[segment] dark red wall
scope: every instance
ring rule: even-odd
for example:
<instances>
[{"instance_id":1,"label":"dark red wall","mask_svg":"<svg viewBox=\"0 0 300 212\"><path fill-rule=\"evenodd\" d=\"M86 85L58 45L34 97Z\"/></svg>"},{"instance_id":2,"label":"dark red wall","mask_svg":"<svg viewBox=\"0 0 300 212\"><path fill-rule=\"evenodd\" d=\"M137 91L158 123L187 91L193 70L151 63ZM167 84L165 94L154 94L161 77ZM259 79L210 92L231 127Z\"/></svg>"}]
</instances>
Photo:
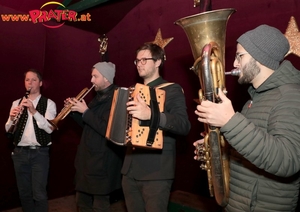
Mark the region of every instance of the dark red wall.
<instances>
[{"instance_id":1,"label":"dark red wall","mask_svg":"<svg viewBox=\"0 0 300 212\"><path fill-rule=\"evenodd\" d=\"M90 87L90 67L100 60L98 35L66 26L55 29L49 29L40 24L34 24L30 22L4 22L0 20L0 34L1 100L0 121L4 129L0 135L0 199L0 210L11 207L18 206L18 197L11 157L11 146L5 136L4 125L7 120L12 101L24 95L23 74L26 69L31 68L39 69L44 76L43 94L55 101L59 112L62 108L64 99L71 96L75 96L85 87ZM118 85L127 87L139 81L135 67L133 63L136 48L145 42L153 41L160 27L163 38L175 37L165 48L167 59L162 76L172 82L180 83L185 91L189 117L192 124L192 128L188 136L178 139L177 164L177 173L173 189L186 191L202 195L208 196L206 172L200 170L199 163L193 160L193 142L199 138L199 134L203 129L202 124L198 123L194 114L196 104L193 99L197 98L200 86L198 78L190 69L194 61L187 38L182 28L173 23L183 17L199 13L199 8L193 8L193 1L179 0L144 0L131 11L127 15L114 29L107 33L109 40L108 51L110 60L116 64L117 70L115 81ZM250 1L232 0L212 0L212 9L234 8L238 10L229 19L227 28L226 51L226 70L231 71L235 53L236 39L243 33L261 24L269 24L284 32L292 15L300 22L300 6L297 0L254 0ZM74 170L73 162L80 136L81 129L68 117L61 123L59 131L53 132L53 143L51 153L51 163L49 181L49 199L72 194L74 190L73 182ZM226 83L228 95L237 111L240 109L248 97L245 86L238 85L235 77L227 76ZM291 55L286 58L291 60L298 69L300 69L300 61L298 57ZM18 12L5 7L0 5L0 14L14 13ZM92 18L102 14L91 14ZM85 100L91 99L90 94Z\"/></svg>"},{"instance_id":2,"label":"dark red wall","mask_svg":"<svg viewBox=\"0 0 300 212\"><path fill-rule=\"evenodd\" d=\"M0 177L0 210L10 207L19 206L18 196L11 155L12 146L10 141L5 136L4 124L7 120L12 101L25 95L24 80L24 72L30 68L35 68L41 71L44 77L42 90L42 94L50 98L56 102L58 113L63 107L64 98L76 96L84 87L91 87L90 79L91 68L94 64L100 61L98 35L84 31L71 27L65 26L55 29L51 29L39 24L34 24L31 22L4 22L0 20L0 36L1 44L0 53L1 81L0 86L2 91L1 94L2 104L0 112L0 123L2 123L2 130L0 136L0 168L1 172ZM74 192L73 180L74 172L73 162L77 147L80 138L81 130L73 121L67 117L60 126L59 130L53 133L53 144L51 150L51 156L49 180L49 198L53 198L68 195ZM8 8L0 6L0 14L15 14L18 12ZM87 95L86 100L90 99L92 95Z\"/></svg>"},{"instance_id":3,"label":"dark red wall","mask_svg":"<svg viewBox=\"0 0 300 212\"><path fill-rule=\"evenodd\" d=\"M108 34L111 44L109 47L110 57L112 61L117 63L117 72L116 81L122 85L130 85L135 83L137 72L133 63L135 56L135 51L138 46L145 42L153 41L159 28L161 29L163 38L175 37L165 48L167 59L164 72L162 74L168 81L179 83L183 88L185 92L189 118L192 124L192 128L189 135L178 142L179 145L177 157L177 172L174 185L174 189L182 190L204 195L208 195L206 172L199 169L199 162L193 161L194 149L192 142L200 138L199 134L202 130L202 124L198 123L194 114L196 103L192 100L197 98L200 85L198 78L189 68L193 65L194 61L189 43L184 31L180 26L174 24L174 22L181 18L199 13L199 8L193 8L193 1L179 0L175 1L167 0L145 0L135 8L112 30ZM300 3L296 0L263 0L265 1L257 0L248 1L242 0L212 0L212 9L234 8L237 11L229 18L227 28L226 51L225 55L226 59L226 70L229 71L233 68L233 64L236 48L236 40L241 34L262 24L267 24L276 27L284 33L286 29L291 16L294 16L300 24ZM226 76L226 85L228 92L228 96L231 100L236 110L239 111L246 100L248 99L247 86L242 86L237 83L237 78L230 76ZM298 69L300 69L300 58L293 55L286 57L291 60Z\"/></svg>"}]
</instances>

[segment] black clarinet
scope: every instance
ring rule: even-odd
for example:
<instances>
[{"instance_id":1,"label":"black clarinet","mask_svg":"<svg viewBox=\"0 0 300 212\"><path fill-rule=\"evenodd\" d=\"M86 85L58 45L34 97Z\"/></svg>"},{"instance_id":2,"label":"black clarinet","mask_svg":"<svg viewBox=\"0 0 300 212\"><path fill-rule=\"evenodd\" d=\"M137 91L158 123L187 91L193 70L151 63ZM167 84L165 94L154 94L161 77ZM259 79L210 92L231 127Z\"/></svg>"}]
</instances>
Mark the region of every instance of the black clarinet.
<instances>
[{"instance_id":1,"label":"black clarinet","mask_svg":"<svg viewBox=\"0 0 300 212\"><path fill-rule=\"evenodd\" d=\"M16 130L18 123L19 120L23 112L26 107L23 107L18 114L14 117L13 122L11 126L7 132L7 136L8 138L12 138ZM24 97L20 100L19 105L25 97L27 100L30 93L31 88L27 90Z\"/></svg>"}]
</instances>

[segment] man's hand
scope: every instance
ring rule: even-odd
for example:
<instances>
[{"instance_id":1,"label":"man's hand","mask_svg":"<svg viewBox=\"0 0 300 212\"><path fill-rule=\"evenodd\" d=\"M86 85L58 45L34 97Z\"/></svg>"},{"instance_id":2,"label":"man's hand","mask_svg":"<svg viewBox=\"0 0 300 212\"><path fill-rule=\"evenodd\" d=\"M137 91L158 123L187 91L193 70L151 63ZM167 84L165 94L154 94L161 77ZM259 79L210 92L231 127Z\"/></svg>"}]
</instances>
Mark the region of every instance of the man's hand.
<instances>
[{"instance_id":1,"label":"man's hand","mask_svg":"<svg viewBox=\"0 0 300 212\"><path fill-rule=\"evenodd\" d=\"M23 107L20 105L14 108L10 111L10 120L13 121L14 121L14 120L19 113L21 113L21 110L23 110Z\"/></svg>"},{"instance_id":2,"label":"man's hand","mask_svg":"<svg viewBox=\"0 0 300 212\"><path fill-rule=\"evenodd\" d=\"M66 108L70 106L72 104L70 102L71 98L69 97L65 99L64 102L64 107ZM75 99L75 98L74 97L74 99Z\"/></svg>"},{"instance_id":3,"label":"man's hand","mask_svg":"<svg viewBox=\"0 0 300 212\"><path fill-rule=\"evenodd\" d=\"M71 111L76 111L81 113L85 113L83 112L88 109L88 107L85 101L84 100L83 98L81 101L78 101L78 100L74 98L70 98L69 100L68 98L69 103L73 105L71 108ZM65 105L67 104L66 102Z\"/></svg>"},{"instance_id":4,"label":"man's hand","mask_svg":"<svg viewBox=\"0 0 300 212\"><path fill-rule=\"evenodd\" d=\"M217 127L223 127L232 117L235 113L231 102L221 90L220 88L219 91L219 98L220 98L222 102L220 103L216 103L209 101L202 101L201 104L196 107L195 114L198 115L198 120L209 125Z\"/></svg>"},{"instance_id":5,"label":"man's hand","mask_svg":"<svg viewBox=\"0 0 300 212\"><path fill-rule=\"evenodd\" d=\"M137 94L135 99L132 101L127 102L127 110L132 116L132 117L136 118L140 120L150 120L151 116L151 110L146 103L140 96L141 95Z\"/></svg>"},{"instance_id":6,"label":"man's hand","mask_svg":"<svg viewBox=\"0 0 300 212\"><path fill-rule=\"evenodd\" d=\"M199 161L200 159L200 149L203 143L204 143L204 139L201 139L196 141L192 144L195 146L194 155L195 153L194 160L195 160Z\"/></svg>"},{"instance_id":7,"label":"man's hand","mask_svg":"<svg viewBox=\"0 0 300 212\"><path fill-rule=\"evenodd\" d=\"M23 99L20 105L24 106L22 107L27 107L29 111L33 116L37 111L35 108L31 99Z\"/></svg>"}]
</instances>

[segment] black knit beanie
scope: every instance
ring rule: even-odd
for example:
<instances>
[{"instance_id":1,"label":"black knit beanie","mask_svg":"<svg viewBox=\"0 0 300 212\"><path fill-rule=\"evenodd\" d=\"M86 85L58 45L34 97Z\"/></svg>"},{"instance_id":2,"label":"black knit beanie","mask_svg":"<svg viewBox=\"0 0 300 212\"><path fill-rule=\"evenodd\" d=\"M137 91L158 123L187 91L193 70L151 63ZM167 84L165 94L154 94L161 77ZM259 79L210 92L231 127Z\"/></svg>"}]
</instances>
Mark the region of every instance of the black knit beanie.
<instances>
[{"instance_id":1,"label":"black knit beanie","mask_svg":"<svg viewBox=\"0 0 300 212\"><path fill-rule=\"evenodd\" d=\"M256 28L247 32L240 36L237 40L243 47L252 57L263 65L273 70L278 69L280 63L284 58L290 47L287 38L277 29L273 27L266 25L261 25Z\"/></svg>"}]
</instances>

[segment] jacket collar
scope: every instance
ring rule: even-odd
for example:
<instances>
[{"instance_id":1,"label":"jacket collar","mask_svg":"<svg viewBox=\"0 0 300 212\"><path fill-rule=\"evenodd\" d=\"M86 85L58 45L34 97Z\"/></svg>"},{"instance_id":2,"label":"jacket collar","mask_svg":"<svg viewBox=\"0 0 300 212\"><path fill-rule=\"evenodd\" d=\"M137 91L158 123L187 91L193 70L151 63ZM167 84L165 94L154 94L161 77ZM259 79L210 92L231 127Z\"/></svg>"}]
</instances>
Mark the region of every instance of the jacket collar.
<instances>
[{"instance_id":1,"label":"jacket collar","mask_svg":"<svg viewBox=\"0 0 300 212\"><path fill-rule=\"evenodd\" d=\"M277 70L275 70L273 74L268 78L256 89L252 86L249 87L248 91L251 96L255 93L265 92L265 91L273 89L281 86L285 84L300 84L300 71L299 71L292 65L290 61L284 60L281 64Z\"/></svg>"}]
</instances>

